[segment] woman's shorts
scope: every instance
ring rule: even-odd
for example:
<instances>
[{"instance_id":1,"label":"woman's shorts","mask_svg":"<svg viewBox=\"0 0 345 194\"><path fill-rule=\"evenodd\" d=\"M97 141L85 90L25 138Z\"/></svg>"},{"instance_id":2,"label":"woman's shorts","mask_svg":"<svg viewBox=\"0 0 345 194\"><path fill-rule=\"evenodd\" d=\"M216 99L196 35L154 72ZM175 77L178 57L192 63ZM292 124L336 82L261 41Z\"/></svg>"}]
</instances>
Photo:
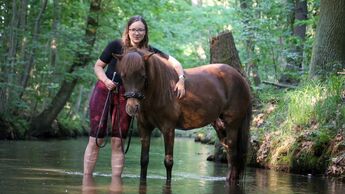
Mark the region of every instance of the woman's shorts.
<instances>
[{"instance_id":1,"label":"woman's shorts","mask_svg":"<svg viewBox=\"0 0 345 194\"><path fill-rule=\"evenodd\" d=\"M106 87L102 81L98 81L94 89L91 97L89 106L90 114L90 136L100 138L104 138L107 133L107 130L111 128L111 137L119 137L126 138L130 124L131 118L125 111L126 102L126 98L124 96L125 90L122 85L118 85L116 89L110 92L109 98L107 104L105 104L109 91ZM107 127L109 118L111 121L111 127Z\"/></svg>"}]
</instances>

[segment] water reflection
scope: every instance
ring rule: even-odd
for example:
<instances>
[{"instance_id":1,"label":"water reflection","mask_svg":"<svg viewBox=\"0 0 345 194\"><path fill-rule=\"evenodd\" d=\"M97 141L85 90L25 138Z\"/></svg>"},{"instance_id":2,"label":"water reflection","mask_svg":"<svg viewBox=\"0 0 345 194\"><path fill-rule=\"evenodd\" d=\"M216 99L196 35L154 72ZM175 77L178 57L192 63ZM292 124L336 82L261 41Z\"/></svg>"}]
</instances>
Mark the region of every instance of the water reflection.
<instances>
[{"instance_id":1,"label":"water reflection","mask_svg":"<svg viewBox=\"0 0 345 194\"><path fill-rule=\"evenodd\" d=\"M94 179L94 177L89 175L85 175L84 177L83 175L82 188L82 194L96 194L97 189Z\"/></svg>"},{"instance_id":2,"label":"water reflection","mask_svg":"<svg viewBox=\"0 0 345 194\"><path fill-rule=\"evenodd\" d=\"M102 190L102 187L98 187L95 182L94 177L89 175L85 175L83 176L82 187L82 194L96 194L99 192L96 192ZM123 192L123 187L122 178L120 177L115 177L115 176L111 178L111 182L108 188L108 193L111 194L122 194Z\"/></svg>"},{"instance_id":3,"label":"water reflection","mask_svg":"<svg viewBox=\"0 0 345 194\"><path fill-rule=\"evenodd\" d=\"M108 193L143 194L159 193L168 194L187 194L191 193L212 194L216 193L233 194L288 194L292 193L305 194L317 194L321 193L332 194L345 193L345 183L316 176L305 176L247 167L244 179L240 181L240 185L232 186L227 185L225 178L227 164L218 164L206 161L207 156L215 147L197 144L193 140L185 139L176 139L173 174L171 182L166 183L166 174L163 162L164 154L164 142L160 139L153 139L148 173L147 182L140 182L140 139L133 139L130 151L126 158L125 169L122 178L115 178L111 177L110 155L111 147L105 147L100 154L94 176L83 176L82 167L84 150L88 139L81 139L61 141L5 142L0 141L0 193L13 194L25 194L29 193L42 194L59 194L63 193L76 194L99 194Z\"/></svg>"},{"instance_id":4,"label":"water reflection","mask_svg":"<svg viewBox=\"0 0 345 194\"><path fill-rule=\"evenodd\" d=\"M121 194L123 190L123 187L122 178L117 176L113 176L111 180L111 183L109 187L110 194Z\"/></svg>"},{"instance_id":5,"label":"water reflection","mask_svg":"<svg viewBox=\"0 0 345 194\"><path fill-rule=\"evenodd\" d=\"M148 188L150 187L146 181L140 181L139 188L139 194L146 194L151 192L148 192ZM173 193L172 190L171 182L169 181L167 181L163 184L162 189L162 194L171 194Z\"/></svg>"},{"instance_id":6,"label":"water reflection","mask_svg":"<svg viewBox=\"0 0 345 194\"><path fill-rule=\"evenodd\" d=\"M163 185L162 193L167 194L172 194L172 189L171 182L170 181L166 181L166 184Z\"/></svg>"},{"instance_id":7,"label":"water reflection","mask_svg":"<svg viewBox=\"0 0 345 194\"><path fill-rule=\"evenodd\" d=\"M223 193L232 194L245 194L244 190L243 185L239 184L241 185L226 185L225 188L225 192Z\"/></svg>"},{"instance_id":8,"label":"water reflection","mask_svg":"<svg viewBox=\"0 0 345 194\"><path fill-rule=\"evenodd\" d=\"M139 194L146 194L147 192L147 182L145 181L140 181L139 188Z\"/></svg>"}]
</instances>

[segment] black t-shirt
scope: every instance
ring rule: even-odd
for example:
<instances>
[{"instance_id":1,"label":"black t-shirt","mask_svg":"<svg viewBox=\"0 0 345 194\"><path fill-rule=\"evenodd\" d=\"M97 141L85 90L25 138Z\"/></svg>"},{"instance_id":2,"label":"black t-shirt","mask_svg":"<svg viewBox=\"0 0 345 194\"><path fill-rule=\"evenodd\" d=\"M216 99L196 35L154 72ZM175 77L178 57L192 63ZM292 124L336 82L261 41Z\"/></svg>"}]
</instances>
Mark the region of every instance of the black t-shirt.
<instances>
[{"instance_id":1,"label":"black t-shirt","mask_svg":"<svg viewBox=\"0 0 345 194\"><path fill-rule=\"evenodd\" d=\"M112 53L117 54L122 54L123 52L122 40L115 40L111 42L110 42L104 50L99 58L102 61L107 64L107 69L105 73L108 78L112 80L113 74L117 69L116 65L117 63L117 59L112 56ZM160 56L164 58L169 59L169 55L168 55L157 49L151 46L149 46L149 51L155 53L160 54ZM119 73L117 73L114 79L114 81L120 84L122 84L122 82L121 77Z\"/></svg>"}]
</instances>

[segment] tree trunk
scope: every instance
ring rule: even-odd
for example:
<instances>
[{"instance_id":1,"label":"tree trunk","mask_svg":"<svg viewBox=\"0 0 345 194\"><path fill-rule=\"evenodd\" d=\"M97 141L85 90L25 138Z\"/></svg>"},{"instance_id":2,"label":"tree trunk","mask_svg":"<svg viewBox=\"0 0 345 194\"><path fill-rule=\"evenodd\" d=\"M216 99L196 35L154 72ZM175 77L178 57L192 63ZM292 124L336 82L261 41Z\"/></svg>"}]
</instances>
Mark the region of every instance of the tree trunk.
<instances>
[{"instance_id":1,"label":"tree trunk","mask_svg":"<svg viewBox=\"0 0 345 194\"><path fill-rule=\"evenodd\" d=\"M297 84L300 79L292 75L302 70L303 61L304 45L306 34L306 24L301 23L306 20L307 20L307 16L308 12L306 0L293 0L288 3L294 6L291 12L291 16L288 22L290 22L293 38L289 45L291 45L289 50L290 54L281 61L283 61L281 64L283 71L279 78L279 83L293 84Z\"/></svg>"},{"instance_id":2,"label":"tree trunk","mask_svg":"<svg viewBox=\"0 0 345 194\"><path fill-rule=\"evenodd\" d=\"M28 62L25 65L24 71L21 82L22 91L20 92L19 96L22 97L22 95L23 95L29 79L29 75L32 68L32 66L34 62L34 58L36 50L36 47L33 47L30 53ZM41 20L46 9L48 0L44 0L40 11L35 21L34 31L32 37L32 43L35 44L38 42L39 31L40 31Z\"/></svg>"},{"instance_id":3,"label":"tree trunk","mask_svg":"<svg viewBox=\"0 0 345 194\"><path fill-rule=\"evenodd\" d=\"M345 11L345 0L321 0L320 7L320 16L319 23L317 27L315 42L313 47L309 75L312 78L322 77L330 73L335 73L339 70L345 67L345 29L344 25Z\"/></svg>"},{"instance_id":4,"label":"tree trunk","mask_svg":"<svg viewBox=\"0 0 345 194\"><path fill-rule=\"evenodd\" d=\"M51 67L55 67L57 58L57 31L59 20L59 9L58 0L54 0L53 3L53 15L54 15L52 27L53 35L50 46L50 59Z\"/></svg>"},{"instance_id":5,"label":"tree trunk","mask_svg":"<svg viewBox=\"0 0 345 194\"><path fill-rule=\"evenodd\" d=\"M295 61L295 65L302 69L303 59L303 53L304 43L306 35L306 24L296 24L293 30L293 32L294 36L298 38L299 40L297 44L295 49L296 57L294 60ZM307 6L307 1L305 0L296 0L295 5L295 16L294 23L302 22L303 21L307 20L308 11Z\"/></svg>"},{"instance_id":6,"label":"tree trunk","mask_svg":"<svg viewBox=\"0 0 345 194\"><path fill-rule=\"evenodd\" d=\"M248 10L248 7L252 7L253 2L251 1L253 0L240 0L240 7L242 11L244 20L243 18L244 29L247 35L245 42L246 42L246 50L249 60L248 64L245 65L249 68L246 68L247 72L247 77L252 76L254 83L255 87L256 86L260 85L261 81L258 71L257 63L256 65L257 59L255 53L255 45L253 41L255 38L253 30L254 28L249 23L253 18L252 14L253 14L251 10ZM259 17L261 16L256 16ZM249 73L252 72L251 74Z\"/></svg>"},{"instance_id":7,"label":"tree trunk","mask_svg":"<svg viewBox=\"0 0 345 194\"><path fill-rule=\"evenodd\" d=\"M77 99L75 104L74 111L74 112L79 114L81 107L81 103L83 98L84 88L82 85L80 85Z\"/></svg>"},{"instance_id":8,"label":"tree trunk","mask_svg":"<svg viewBox=\"0 0 345 194\"><path fill-rule=\"evenodd\" d=\"M232 32L227 31L222 33L215 37L212 37L211 41L210 52L210 62L213 63L221 63L228 64L235 68L241 72L242 72L240 59L237 51L232 33Z\"/></svg>"},{"instance_id":9,"label":"tree trunk","mask_svg":"<svg viewBox=\"0 0 345 194\"><path fill-rule=\"evenodd\" d=\"M28 0L22 0L21 9L19 19L20 22L19 27L21 30L26 32L27 26L28 8ZM20 53L20 59L21 61L25 61L27 57L26 58L27 42L26 33L25 33L19 38L21 38ZM17 77L17 79L15 79L19 82L16 84L20 85L20 80L19 76L21 76L21 72Z\"/></svg>"},{"instance_id":10,"label":"tree trunk","mask_svg":"<svg viewBox=\"0 0 345 194\"><path fill-rule=\"evenodd\" d=\"M55 135L51 131L51 125L58 115L63 108L67 101L71 95L79 79L75 77L70 80L66 79L62 82L61 87L49 106L41 113L37 117L33 118L31 122L31 126L29 132L29 136L34 136L38 137ZM69 74L73 73L77 67L83 67L87 65L91 58L90 59L92 49L95 42L98 25L98 12L101 8L101 0L92 0L90 4L90 8L89 15L87 19L87 22L84 40L86 44L84 48L79 49L89 51L86 53L81 53L77 52L73 63L67 72Z\"/></svg>"},{"instance_id":11,"label":"tree trunk","mask_svg":"<svg viewBox=\"0 0 345 194\"><path fill-rule=\"evenodd\" d=\"M15 68L17 50L18 38L18 28L19 22L18 15L19 11L20 3L18 4L17 0L13 0L10 7L10 2L7 2L8 7L7 8L9 12L12 11L11 18L9 13L8 17L12 19L9 22L9 27L8 34L5 33L6 38L4 46L6 50L3 50L8 54L3 56L5 59L4 63L7 64L6 67L1 69L4 75L0 79L1 83L5 83L0 88L0 112L5 114L11 111L10 108L10 100L13 95L14 91L10 89L13 88L15 75L15 71L14 66Z\"/></svg>"}]
</instances>

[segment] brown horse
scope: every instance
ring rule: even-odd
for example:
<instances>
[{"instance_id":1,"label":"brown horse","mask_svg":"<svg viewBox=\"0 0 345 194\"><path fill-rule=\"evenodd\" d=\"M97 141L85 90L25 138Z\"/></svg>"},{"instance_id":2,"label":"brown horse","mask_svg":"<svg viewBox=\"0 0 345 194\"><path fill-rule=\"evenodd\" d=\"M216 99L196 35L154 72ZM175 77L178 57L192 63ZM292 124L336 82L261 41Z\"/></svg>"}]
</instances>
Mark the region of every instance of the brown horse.
<instances>
[{"instance_id":1,"label":"brown horse","mask_svg":"<svg viewBox=\"0 0 345 194\"><path fill-rule=\"evenodd\" d=\"M237 70L226 64L211 64L185 70L185 84L186 94L182 99L178 99L174 93L173 89L178 79L178 75L167 60L156 54L141 50L133 50L117 57L119 61L119 68L126 91L125 95L127 98L126 110L128 114L137 116L138 123L142 146L141 151L141 172L140 176L142 180L146 180L149 158L150 138L152 130L156 127L160 130L164 137L165 147L165 157L164 162L166 169L167 177L167 181L171 181L171 174L173 163L173 153L175 128L185 130L199 128L211 123L215 129L220 140L227 150L229 170L227 176L229 183L236 183L239 179L244 170L246 159L248 139L252 108L250 90L248 83Z\"/></svg>"}]
</instances>

